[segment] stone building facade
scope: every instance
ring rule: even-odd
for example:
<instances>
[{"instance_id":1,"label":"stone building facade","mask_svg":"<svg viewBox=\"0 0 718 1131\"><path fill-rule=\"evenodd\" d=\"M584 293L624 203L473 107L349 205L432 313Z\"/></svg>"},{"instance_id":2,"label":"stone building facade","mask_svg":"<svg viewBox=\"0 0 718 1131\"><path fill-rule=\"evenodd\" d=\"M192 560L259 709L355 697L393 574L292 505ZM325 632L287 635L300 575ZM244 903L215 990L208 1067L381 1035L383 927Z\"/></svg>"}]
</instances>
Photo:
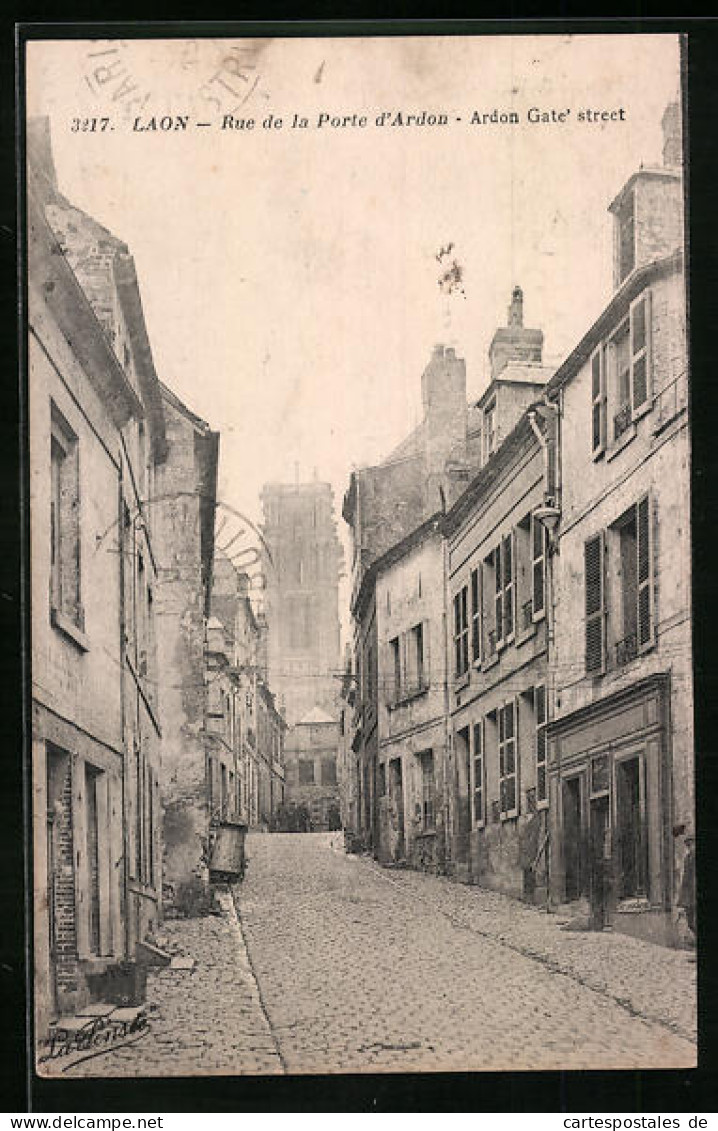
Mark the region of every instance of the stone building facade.
<instances>
[{"instance_id":1,"label":"stone building facade","mask_svg":"<svg viewBox=\"0 0 718 1131\"><path fill-rule=\"evenodd\" d=\"M208 862L211 801L210 762L207 755L208 703L206 680L206 626L210 613L214 542L214 523L219 437L165 386L161 387L166 424L168 455L155 477L152 511L154 528L161 548L157 610L159 620L158 649L162 677L161 686L163 736L162 794L163 810L163 873L167 903L178 911L191 914L207 907L210 895Z\"/></svg>"},{"instance_id":2,"label":"stone building facade","mask_svg":"<svg viewBox=\"0 0 718 1131\"><path fill-rule=\"evenodd\" d=\"M381 862L407 863L418 868L443 872L447 857L449 774L446 699L447 684L444 610L445 558L440 526L441 517L438 513L377 560L371 569L376 575L376 606L378 649L378 726L377 821L376 854Z\"/></svg>"},{"instance_id":3,"label":"stone building facade","mask_svg":"<svg viewBox=\"0 0 718 1131\"><path fill-rule=\"evenodd\" d=\"M339 812L338 763L339 723L319 707L315 707L288 731L285 752L286 782L286 799L288 804L307 808L313 831L323 831L336 827Z\"/></svg>"},{"instance_id":4,"label":"stone building facade","mask_svg":"<svg viewBox=\"0 0 718 1131\"><path fill-rule=\"evenodd\" d=\"M547 387L549 395L561 408L561 491L554 566L553 720L549 727L551 842L551 892L554 902L583 908L593 919L627 932L663 942L677 942L686 931L678 921L677 901L687 834L693 834L693 709L691 652L690 459L681 169L668 165L634 173L611 206L615 235L614 292L608 304ZM674 138L677 116L670 108L664 120L668 156L681 152Z\"/></svg>"},{"instance_id":5,"label":"stone building facade","mask_svg":"<svg viewBox=\"0 0 718 1131\"><path fill-rule=\"evenodd\" d=\"M134 958L138 944L154 931L161 912L160 787L160 740L157 647L157 545L146 500L167 448L159 385L148 346L134 266L126 246L60 194L54 172L47 122L39 119L28 127L29 392L31 523L35 985L37 1033L42 1037L53 1017L83 1007L122 961Z\"/></svg>"}]
</instances>

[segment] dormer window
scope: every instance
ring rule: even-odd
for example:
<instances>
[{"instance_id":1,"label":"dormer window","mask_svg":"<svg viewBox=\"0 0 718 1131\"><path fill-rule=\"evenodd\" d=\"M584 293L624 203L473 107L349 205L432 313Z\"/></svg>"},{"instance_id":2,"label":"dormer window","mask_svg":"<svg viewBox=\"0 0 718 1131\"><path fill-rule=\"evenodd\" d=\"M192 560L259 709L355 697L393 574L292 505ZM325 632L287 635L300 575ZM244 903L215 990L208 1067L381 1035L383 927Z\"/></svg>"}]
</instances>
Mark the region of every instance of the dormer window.
<instances>
[{"instance_id":1,"label":"dormer window","mask_svg":"<svg viewBox=\"0 0 718 1131\"><path fill-rule=\"evenodd\" d=\"M616 218L618 282L619 286L635 267L636 260L635 233L635 192L630 190L625 196L617 212Z\"/></svg>"}]
</instances>

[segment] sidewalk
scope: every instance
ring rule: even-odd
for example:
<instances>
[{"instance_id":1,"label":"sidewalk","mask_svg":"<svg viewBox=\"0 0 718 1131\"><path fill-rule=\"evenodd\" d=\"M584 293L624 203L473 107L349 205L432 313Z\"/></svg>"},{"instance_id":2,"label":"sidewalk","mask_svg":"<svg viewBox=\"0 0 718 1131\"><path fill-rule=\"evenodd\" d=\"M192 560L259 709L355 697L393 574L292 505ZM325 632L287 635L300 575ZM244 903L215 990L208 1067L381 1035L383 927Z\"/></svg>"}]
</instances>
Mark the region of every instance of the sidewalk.
<instances>
[{"instance_id":1,"label":"sidewalk","mask_svg":"<svg viewBox=\"0 0 718 1131\"><path fill-rule=\"evenodd\" d=\"M656 1022L695 1043L696 1037L697 970L694 952L670 949L615 932L578 932L561 930L563 921L541 909L486 889L460 884L443 877L401 869L387 869L364 857L358 859L358 866L370 867L412 899L425 901L450 919L454 924L482 937L493 940L609 998L644 1020Z\"/></svg>"},{"instance_id":2,"label":"sidewalk","mask_svg":"<svg viewBox=\"0 0 718 1131\"><path fill-rule=\"evenodd\" d=\"M195 1075L278 1074L284 1071L278 1048L267 1022L231 897L226 893L220 896L222 915L164 921L160 934L161 947L173 955L185 958L184 968L150 969L148 976L147 1005L148 1031L133 1044L77 1060L77 1056L53 1063L52 1073L69 1079L84 1076L184 1076Z\"/></svg>"}]
</instances>

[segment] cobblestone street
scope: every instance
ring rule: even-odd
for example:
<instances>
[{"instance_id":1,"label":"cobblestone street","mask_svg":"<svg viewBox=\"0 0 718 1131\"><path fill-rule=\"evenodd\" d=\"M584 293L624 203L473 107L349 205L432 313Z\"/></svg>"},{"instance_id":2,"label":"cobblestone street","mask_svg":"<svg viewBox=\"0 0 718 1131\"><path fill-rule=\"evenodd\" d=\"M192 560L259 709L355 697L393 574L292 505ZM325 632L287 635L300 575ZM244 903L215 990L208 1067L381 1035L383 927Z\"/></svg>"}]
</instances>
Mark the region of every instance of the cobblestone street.
<instances>
[{"instance_id":1,"label":"cobblestone street","mask_svg":"<svg viewBox=\"0 0 718 1131\"><path fill-rule=\"evenodd\" d=\"M151 1031L136 1044L83 1061L66 1074L151 1075L155 1074L479 1070L691 1066L696 1059L693 1033L696 967L691 954L649 945L622 935L565 932L554 917L486 891L454 884L443 878L381 868L369 859L344 855L340 834L278 834L250 836L248 878L235 894L241 927L226 896L223 917L168 921L162 929L169 948L197 961L195 970L166 969L150 974L149 990Z\"/></svg>"}]
</instances>

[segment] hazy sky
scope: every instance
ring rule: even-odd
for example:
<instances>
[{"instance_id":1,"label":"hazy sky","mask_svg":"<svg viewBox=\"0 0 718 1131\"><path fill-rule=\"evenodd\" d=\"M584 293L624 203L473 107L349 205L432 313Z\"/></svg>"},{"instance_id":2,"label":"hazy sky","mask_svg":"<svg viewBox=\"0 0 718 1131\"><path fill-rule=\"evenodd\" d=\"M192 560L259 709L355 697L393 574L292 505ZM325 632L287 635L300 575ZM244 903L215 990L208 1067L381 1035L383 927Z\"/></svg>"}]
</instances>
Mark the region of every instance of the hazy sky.
<instances>
[{"instance_id":1,"label":"hazy sky","mask_svg":"<svg viewBox=\"0 0 718 1131\"><path fill-rule=\"evenodd\" d=\"M268 40L252 46L254 69L232 81L249 97L235 115L258 119L254 131L219 131L220 113L205 97L224 59L226 79L247 46L236 41L72 42L28 45L28 109L50 115L60 190L128 244L135 259L157 372L187 403L221 433L220 497L257 518L261 482L311 476L313 468L334 485L339 510L351 466L380 460L420 418L420 374L436 341L447 340L435 253L451 240L464 271L465 296L453 299L451 339L467 360L469 393L479 395L487 381L487 346L497 325L504 323L512 285L524 288L526 323L545 332L545 358L558 361L571 349L610 295L612 240L608 203L637 165L661 162L661 112L678 91L678 41L670 35L609 37L447 38ZM145 99L142 116L188 113L193 121L187 132L133 132L123 105L123 81ZM383 110L425 111L450 115L446 128L376 128L373 120ZM320 113L369 115L367 129L290 129L295 112L315 122ZM517 110L519 126L469 125L473 111L487 112ZM72 117L111 116L114 132L72 132ZM572 110L566 124L528 124L528 108ZM578 123L580 109L623 109L625 122ZM286 120L283 130L263 130L260 123L270 112ZM222 111L238 102L222 88Z\"/></svg>"}]
</instances>

